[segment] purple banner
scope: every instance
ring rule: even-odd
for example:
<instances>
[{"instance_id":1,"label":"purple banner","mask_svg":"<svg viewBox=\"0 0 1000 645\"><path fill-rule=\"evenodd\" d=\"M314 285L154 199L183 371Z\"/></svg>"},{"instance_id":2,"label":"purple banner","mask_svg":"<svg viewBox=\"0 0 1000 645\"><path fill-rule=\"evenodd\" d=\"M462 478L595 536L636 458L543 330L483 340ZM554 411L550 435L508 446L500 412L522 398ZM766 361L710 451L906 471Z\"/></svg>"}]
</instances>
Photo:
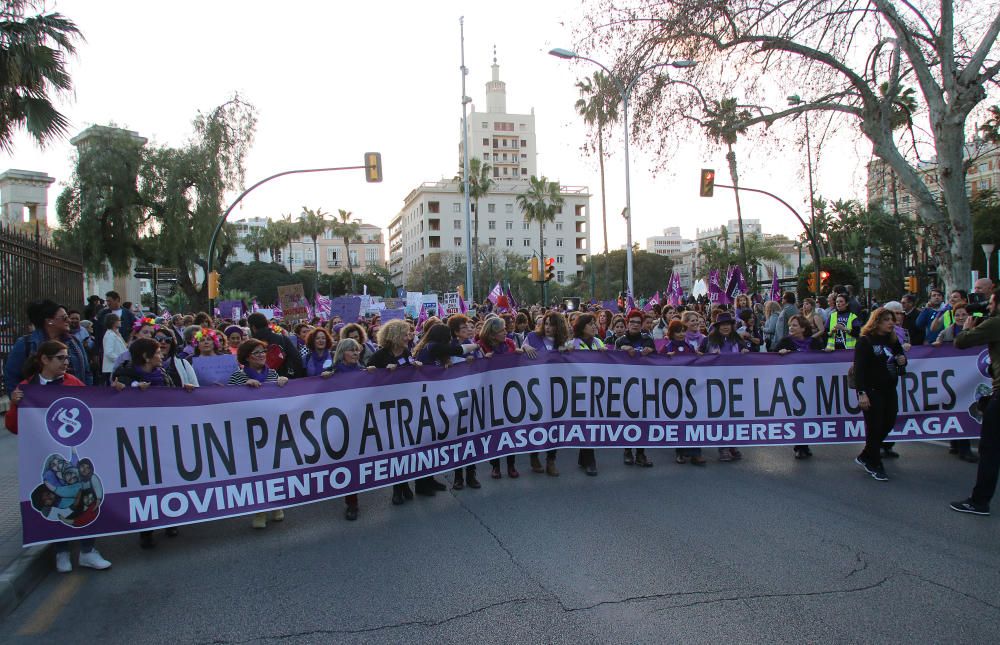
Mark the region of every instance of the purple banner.
<instances>
[{"instance_id":1,"label":"purple banner","mask_svg":"<svg viewBox=\"0 0 1000 645\"><path fill-rule=\"evenodd\" d=\"M574 352L534 360L514 354L442 368L427 367L342 374L292 381L286 386L200 388L196 390L28 387L19 412L19 489L25 545L127 532L208 520L303 504L373 489L505 455L564 447L678 447L819 444L863 441L864 425L855 395L846 382L852 352L631 357L625 352ZM974 404L981 391L990 392L984 352L919 347L911 350L909 368L899 384L899 415L891 441L977 437L981 420Z\"/></svg>"}]
</instances>

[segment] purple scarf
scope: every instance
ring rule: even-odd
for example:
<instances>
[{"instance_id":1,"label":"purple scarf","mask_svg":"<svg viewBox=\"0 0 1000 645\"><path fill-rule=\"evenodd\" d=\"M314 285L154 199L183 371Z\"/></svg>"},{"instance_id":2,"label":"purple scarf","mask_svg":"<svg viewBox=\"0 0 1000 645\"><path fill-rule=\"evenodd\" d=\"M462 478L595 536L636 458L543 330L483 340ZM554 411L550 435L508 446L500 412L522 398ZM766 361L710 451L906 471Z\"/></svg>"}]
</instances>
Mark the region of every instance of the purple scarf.
<instances>
[{"instance_id":1,"label":"purple scarf","mask_svg":"<svg viewBox=\"0 0 1000 645\"><path fill-rule=\"evenodd\" d=\"M157 367L151 372L147 372L140 368L136 367L135 371L140 376L140 380L146 382L150 383L151 386L159 387L160 386L165 386L165 382L164 373L162 367Z\"/></svg>"},{"instance_id":2,"label":"purple scarf","mask_svg":"<svg viewBox=\"0 0 1000 645\"><path fill-rule=\"evenodd\" d=\"M809 337L805 337L801 339L797 339L790 336L789 338L796 347L796 351L800 352L804 352L811 351L811 347L812 339Z\"/></svg>"},{"instance_id":3,"label":"purple scarf","mask_svg":"<svg viewBox=\"0 0 1000 645\"><path fill-rule=\"evenodd\" d=\"M707 337L699 332L693 332L689 331L685 333L685 341L692 349L696 350L701 346L702 341Z\"/></svg>"},{"instance_id":4,"label":"purple scarf","mask_svg":"<svg viewBox=\"0 0 1000 645\"><path fill-rule=\"evenodd\" d=\"M318 354L314 351L310 352L305 362L306 372L306 376L310 377L319 375L326 370L324 367L330 361L331 365L330 369L332 369L332 359L329 350L325 350L322 354Z\"/></svg>"},{"instance_id":5,"label":"purple scarf","mask_svg":"<svg viewBox=\"0 0 1000 645\"><path fill-rule=\"evenodd\" d=\"M259 372L248 365L242 368L248 379L255 380L262 384L268 382L268 376L270 369L265 366L264 370L263 372Z\"/></svg>"}]
</instances>

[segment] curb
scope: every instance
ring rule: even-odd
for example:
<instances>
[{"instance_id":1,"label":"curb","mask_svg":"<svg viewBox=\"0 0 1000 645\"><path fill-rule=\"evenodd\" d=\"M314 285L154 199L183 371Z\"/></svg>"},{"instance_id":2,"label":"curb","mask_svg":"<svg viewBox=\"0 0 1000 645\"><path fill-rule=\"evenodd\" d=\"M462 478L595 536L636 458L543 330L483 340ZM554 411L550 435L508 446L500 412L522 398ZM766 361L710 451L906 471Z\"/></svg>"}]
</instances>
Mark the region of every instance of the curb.
<instances>
[{"instance_id":1,"label":"curb","mask_svg":"<svg viewBox=\"0 0 1000 645\"><path fill-rule=\"evenodd\" d=\"M39 545L23 549L22 553L0 573L0 620L4 619L15 610L18 606L50 571L52 567L52 559L49 555L50 545Z\"/></svg>"}]
</instances>

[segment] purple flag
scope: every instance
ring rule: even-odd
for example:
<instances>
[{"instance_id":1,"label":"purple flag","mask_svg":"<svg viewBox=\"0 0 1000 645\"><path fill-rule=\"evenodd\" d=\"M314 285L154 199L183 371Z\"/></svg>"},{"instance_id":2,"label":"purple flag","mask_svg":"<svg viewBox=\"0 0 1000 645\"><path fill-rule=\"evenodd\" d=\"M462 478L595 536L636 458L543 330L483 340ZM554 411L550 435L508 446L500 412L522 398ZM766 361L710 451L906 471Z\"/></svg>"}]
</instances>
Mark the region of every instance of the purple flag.
<instances>
[{"instance_id":1,"label":"purple flag","mask_svg":"<svg viewBox=\"0 0 1000 645\"><path fill-rule=\"evenodd\" d=\"M667 298L668 304L675 307L681 305L683 300L683 290L681 286L680 277L676 271L672 273L668 286L667 293Z\"/></svg>"},{"instance_id":2,"label":"purple flag","mask_svg":"<svg viewBox=\"0 0 1000 645\"><path fill-rule=\"evenodd\" d=\"M630 290L626 290L626 295L625 312L627 313L637 308L632 294Z\"/></svg>"},{"instance_id":3,"label":"purple flag","mask_svg":"<svg viewBox=\"0 0 1000 645\"><path fill-rule=\"evenodd\" d=\"M649 312L653 311L653 305L659 305L661 296L658 290L646 303L643 310Z\"/></svg>"},{"instance_id":4,"label":"purple flag","mask_svg":"<svg viewBox=\"0 0 1000 645\"><path fill-rule=\"evenodd\" d=\"M770 290L769 299L776 302L780 302L781 297L781 293L776 269L773 266L771 270L773 276Z\"/></svg>"},{"instance_id":5,"label":"purple flag","mask_svg":"<svg viewBox=\"0 0 1000 645\"><path fill-rule=\"evenodd\" d=\"M420 311L416 324L417 332L420 333L422 326L428 319L427 310L424 304L421 304Z\"/></svg>"},{"instance_id":6,"label":"purple flag","mask_svg":"<svg viewBox=\"0 0 1000 645\"><path fill-rule=\"evenodd\" d=\"M514 298L509 288L509 284L505 287L504 292L507 297L509 305L509 309L513 312L516 312L519 307L517 302Z\"/></svg>"},{"instance_id":7,"label":"purple flag","mask_svg":"<svg viewBox=\"0 0 1000 645\"><path fill-rule=\"evenodd\" d=\"M503 291L500 282L498 281L492 290L488 294L487 298L494 306L497 305L498 300L501 295L503 295Z\"/></svg>"},{"instance_id":8,"label":"purple flag","mask_svg":"<svg viewBox=\"0 0 1000 645\"><path fill-rule=\"evenodd\" d=\"M464 300L460 294L458 297L458 302L459 312L462 314L466 314L468 310L467 306Z\"/></svg>"},{"instance_id":9,"label":"purple flag","mask_svg":"<svg viewBox=\"0 0 1000 645\"><path fill-rule=\"evenodd\" d=\"M726 288L726 294L728 302L733 302L736 296L746 292L746 285L742 270L739 265L734 265L730 267Z\"/></svg>"},{"instance_id":10,"label":"purple flag","mask_svg":"<svg viewBox=\"0 0 1000 645\"><path fill-rule=\"evenodd\" d=\"M712 304L727 304L725 301L725 292L721 287L719 283L720 278L718 269L712 269L709 274L708 286L709 300Z\"/></svg>"}]
</instances>

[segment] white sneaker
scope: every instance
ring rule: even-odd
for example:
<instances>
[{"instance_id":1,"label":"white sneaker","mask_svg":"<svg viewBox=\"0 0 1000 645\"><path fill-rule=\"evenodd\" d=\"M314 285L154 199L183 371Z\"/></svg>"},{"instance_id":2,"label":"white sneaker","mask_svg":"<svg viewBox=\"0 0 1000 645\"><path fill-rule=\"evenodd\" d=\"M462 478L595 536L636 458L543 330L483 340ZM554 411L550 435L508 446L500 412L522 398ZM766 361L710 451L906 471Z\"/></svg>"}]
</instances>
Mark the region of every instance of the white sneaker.
<instances>
[{"instance_id":1,"label":"white sneaker","mask_svg":"<svg viewBox=\"0 0 1000 645\"><path fill-rule=\"evenodd\" d=\"M275 522L279 522L284 520L285 515L283 510L279 509L280 510L273 511L271 515L271 520Z\"/></svg>"},{"instance_id":2,"label":"white sneaker","mask_svg":"<svg viewBox=\"0 0 1000 645\"><path fill-rule=\"evenodd\" d=\"M68 573L72 571L72 565L70 553L67 551L56 553L56 570L60 573Z\"/></svg>"},{"instance_id":3,"label":"white sneaker","mask_svg":"<svg viewBox=\"0 0 1000 645\"><path fill-rule=\"evenodd\" d=\"M267 524L267 512L263 513L255 513L252 520L252 527L255 529L262 529L266 528Z\"/></svg>"},{"instance_id":4,"label":"white sneaker","mask_svg":"<svg viewBox=\"0 0 1000 645\"><path fill-rule=\"evenodd\" d=\"M80 566L99 570L103 570L111 567L112 563L102 557L100 553L95 548L89 552L80 552L79 562Z\"/></svg>"}]
</instances>

